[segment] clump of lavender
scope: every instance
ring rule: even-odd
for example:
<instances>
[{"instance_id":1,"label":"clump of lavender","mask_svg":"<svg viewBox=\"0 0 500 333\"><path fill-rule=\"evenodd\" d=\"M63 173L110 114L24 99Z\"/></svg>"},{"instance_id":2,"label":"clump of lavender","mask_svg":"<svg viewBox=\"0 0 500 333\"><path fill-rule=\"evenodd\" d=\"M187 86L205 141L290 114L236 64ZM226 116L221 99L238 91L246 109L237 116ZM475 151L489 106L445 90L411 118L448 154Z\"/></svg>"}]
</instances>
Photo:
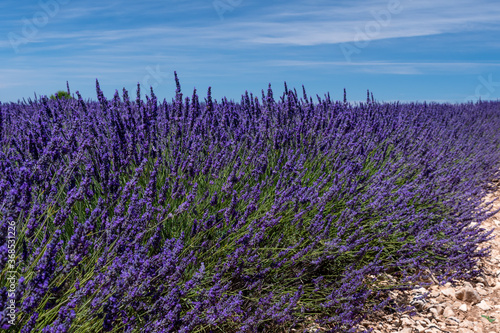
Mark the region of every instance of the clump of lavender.
<instances>
[{"instance_id":1,"label":"clump of lavender","mask_svg":"<svg viewBox=\"0 0 500 333\"><path fill-rule=\"evenodd\" d=\"M6 322L6 313L0 313L1 325L14 331L65 332L107 331L112 332L209 332L218 328L232 332L275 332L304 325L305 318L316 313L317 321L337 332L354 332L366 313L391 305L387 290L413 288L429 270L441 282L477 276L476 260L490 253L477 247L491 236L479 224L494 213L482 200L500 171L500 102L480 102L475 104L379 103L367 92L367 103L353 104L334 100L328 95L314 102L303 89L301 97L285 85L285 92L277 101L270 86L260 99L246 92L239 102L212 99L210 88L203 102L194 91L191 97L184 97L176 74L176 97L170 102L158 100L152 89L143 101L139 85L135 101L125 90L108 101L96 81L97 101L84 100L78 91L75 99L39 99L0 105L0 263L6 268L8 223L16 223L16 270L20 276L15 302L20 310L13 325ZM0 306L7 303L6 274L0 274ZM397 283L381 287L388 273L397 278Z\"/></svg>"}]
</instances>

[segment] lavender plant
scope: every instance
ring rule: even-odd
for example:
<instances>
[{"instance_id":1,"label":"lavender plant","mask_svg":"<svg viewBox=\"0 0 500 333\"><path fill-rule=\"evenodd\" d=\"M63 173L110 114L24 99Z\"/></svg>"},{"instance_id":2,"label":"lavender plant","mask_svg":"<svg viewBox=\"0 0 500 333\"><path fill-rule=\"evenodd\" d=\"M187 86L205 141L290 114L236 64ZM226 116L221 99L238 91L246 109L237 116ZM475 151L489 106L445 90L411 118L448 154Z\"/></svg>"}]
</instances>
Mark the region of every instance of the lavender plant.
<instances>
[{"instance_id":1,"label":"lavender plant","mask_svg":"<svg viewBox=\"0 0 500 333\"><path fill-rule=\"evenodd\" d=\"M246 92L240 102L212 99L210 87L203 103L195 90L191 97L184 97L176 74L176 96L171 102L159 101L152 89L143 101L139 84L135 101L124 90L107 100L96 81L97 101L78 99L50 99L43 97L18 103L0 103L0 264L0 310L7 304L7 226L10 221L17 223L16 268L19 277L16 292L16 321L10 323L6 312L0 313L1 326L15 332L276 332L305 326L306 317L314 316L319 324L328 325L332 332L353 332L368 312L394 306L387 291L413 288L430 271L441 283L478 276L477 260L490 252L478 248L491 234L479 224L494 213L483 198L499 174L500 148L500 103L483 101L474 104L380 103L369 97L364 104L333 101L329 94L316 99L287 88L277 101L270 86L260 99ZM388 283L387 274L397 278L397 283Z\"/></svg>"}]
</instances>

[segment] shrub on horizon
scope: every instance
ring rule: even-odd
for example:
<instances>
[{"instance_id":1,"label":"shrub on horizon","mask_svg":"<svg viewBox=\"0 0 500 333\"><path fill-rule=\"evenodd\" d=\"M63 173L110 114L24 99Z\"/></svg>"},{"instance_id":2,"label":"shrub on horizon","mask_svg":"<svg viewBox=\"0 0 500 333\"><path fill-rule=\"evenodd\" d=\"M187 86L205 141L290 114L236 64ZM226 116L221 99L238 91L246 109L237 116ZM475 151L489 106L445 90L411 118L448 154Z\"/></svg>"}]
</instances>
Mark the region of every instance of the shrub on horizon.
<instances>
[{"instance_id":1,"label":"shrub on horizon","mask_svg":"<svg viewBox=\"0 0 500 333\"><path fill-rule=\"evenodd\" d=\"M56 94L55 95L51 95L50 98L51 100L60 99L71 99L73 98L68 92L60 90L61 91L56 92Z\"/></svg>"}]
</instances>

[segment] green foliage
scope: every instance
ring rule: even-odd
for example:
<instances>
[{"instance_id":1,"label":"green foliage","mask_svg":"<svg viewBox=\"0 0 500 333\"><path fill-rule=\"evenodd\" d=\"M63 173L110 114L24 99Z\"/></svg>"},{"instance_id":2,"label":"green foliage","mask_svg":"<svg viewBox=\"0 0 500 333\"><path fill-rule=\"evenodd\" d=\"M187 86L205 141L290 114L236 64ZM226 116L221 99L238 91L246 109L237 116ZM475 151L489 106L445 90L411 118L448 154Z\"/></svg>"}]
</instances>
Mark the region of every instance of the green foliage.
<instances>
[{"instance_id":1,"label":"green foliage","mask_svg":"<svg viewBox=\"0 0 500 333\"><path fill-rule=\"evenodd\" d=\"M53 100L58 99L71 99L72 97L67 91L63 91L61 90L57 92L55 93L57 94L49 96L51 97L49 98Z\"/></svg>"},{"instance_id":2,"label":"green foliage","mask_svg":"<svg viewBox=\"0 0 500 333\"><path fill-rule=\"evenodd\" d=\"M480 316L483 317L487 319L490 323L493 323L495 320L496 319L489 316L483 315Z\"/></svg>"}]
</instances>

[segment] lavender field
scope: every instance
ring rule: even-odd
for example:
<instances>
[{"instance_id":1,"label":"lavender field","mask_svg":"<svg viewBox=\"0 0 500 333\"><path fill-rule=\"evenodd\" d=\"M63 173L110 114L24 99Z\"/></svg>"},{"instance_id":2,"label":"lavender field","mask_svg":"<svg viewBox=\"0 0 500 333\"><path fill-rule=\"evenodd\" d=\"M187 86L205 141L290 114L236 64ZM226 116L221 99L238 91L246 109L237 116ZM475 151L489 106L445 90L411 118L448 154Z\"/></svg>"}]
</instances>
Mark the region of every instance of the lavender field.
<instances>
[{"instance_id":1,"label":"lavender field","mask_svg":"<svg viewBox=\"0 0 500 333\"><path fill-rule=\"evenodd\" d=\"M282 96L274 97L271 87L259 97L246 93L239 102L212 99L210 89L202 101L195 92L184 97L176 75L176 99L159 101L152 89L143 100L138 86L136 100L124 90L107 99L97 85L97 101L83 99L77 91L74 98L40 98L17 103L0 103L0 306L0 326L14 332L287 332L292 328L302 330L308 316L335 332L354 332L366 314L381 309L405 310L389 298L389 290L414 288L431 272L441 283L479 275L475 263L489 251L477 249L491 234L479 224L495 212L483 200L500 175L500 101L463 104L411 103L379 103L370 96L364 104L341 101L286 89ZM388 283L387 274L397 278L397 283Z\"/></svg>"}]
</instances>

